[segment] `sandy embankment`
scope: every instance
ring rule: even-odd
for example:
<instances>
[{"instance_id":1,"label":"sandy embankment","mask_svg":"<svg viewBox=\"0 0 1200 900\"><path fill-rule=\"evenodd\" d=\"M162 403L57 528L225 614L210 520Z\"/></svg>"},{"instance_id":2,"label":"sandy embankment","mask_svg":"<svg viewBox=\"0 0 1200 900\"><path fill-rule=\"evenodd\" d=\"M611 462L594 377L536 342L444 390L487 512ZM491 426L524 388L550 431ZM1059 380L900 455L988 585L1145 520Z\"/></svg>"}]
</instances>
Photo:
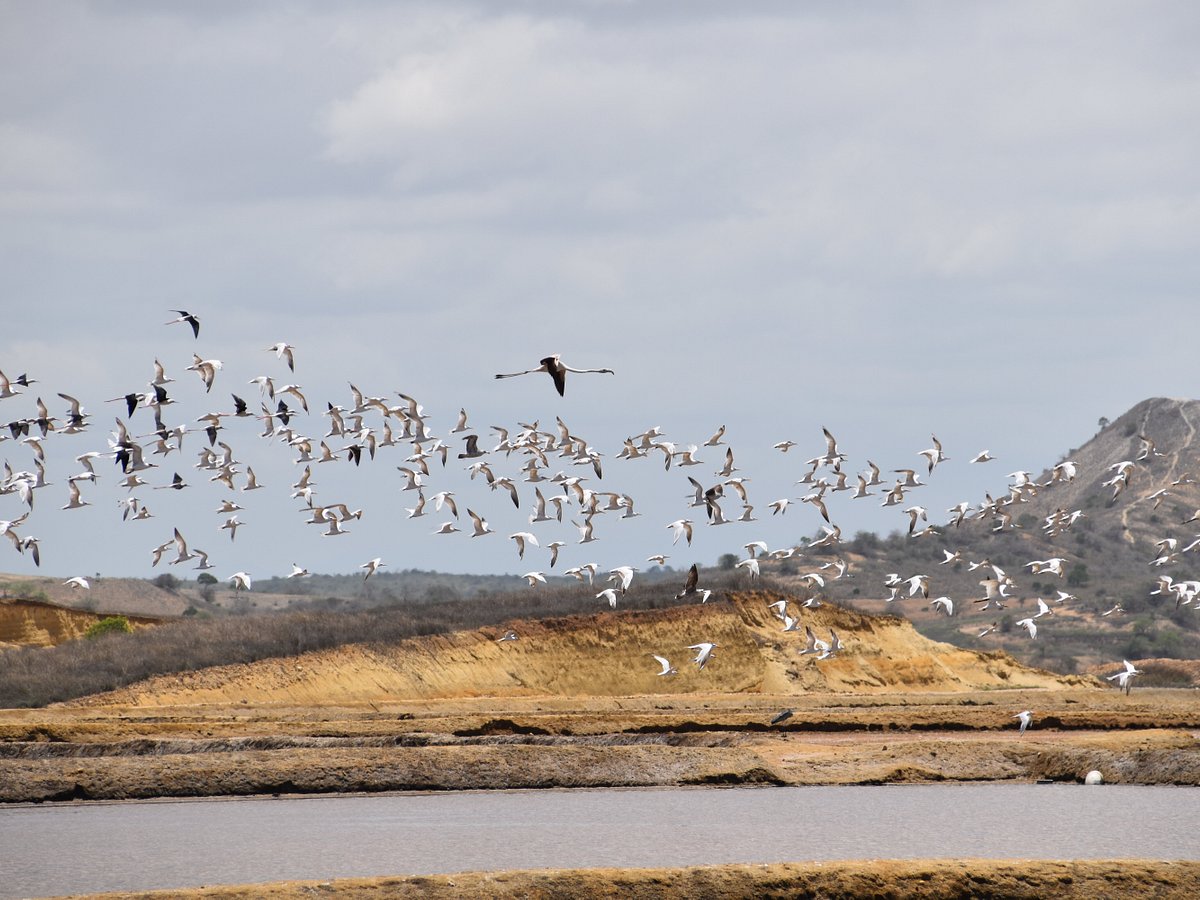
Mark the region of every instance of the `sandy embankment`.
<instances>
[{"instance_id":1,"label":"sandy embankment","mask_svg":"<svg viewBox=\"0 0 1200 900\"><path fill-rule=\"evenodd\" d=\"M836 710L849 731L822 731L824 709L799 710L788 730L765 728L780 698L765 697L760 704L722 707L717 697L695 698L709 708L647 709L634 698L621 699L621 706L582 704L572 713L515 703L499 717L458 708L425 718L394 708L347 710L246 710L243 716L203 715L194 710L163 710L153 717L127 716L125 711L101 718L59 720L34 713L0 713L0 798L8 802L373 791L748 784L865 784L943 781L1080 781L1090 769L1100 769L1111 783L1200 784L1200 748L1192 732L1183 729L1093 728L1087 711L1064 712L1077 727L1016 734L1009 722L1011 706L989 695L978 706L910 705ZM1164 714L1197 714L1194 706L1169 697L1162 703L1147 693L1146 701ZM912 730L903 718L940 719L941 728ZM887 730L864 731L871 719L887 719ZM1094 717L1113 721L1115 711L1099 709ZM1043 702L1062 703L1062 697L1044 696Z\"/></svg>"},{"instance_id":2,"label":"sandy embankment","mask_svg":"<svg viewBox=\"0 0 1200 900\"><path fill-rule=\"evenodd\" d=\"M612 697L643 694L715 693L800 695L809 693L874 694L1002 689L1006 688L1097 689L1103 684L1090 676L1061 676L1023 666L1003 652L981 654L923 638L905 619L859 614L829 604L805 612L805 622L823 637L835 628L847 649L835 658L820 662L798 653L804 644L804 632L784 633L767 603L779 595L745 592L728 601L653 611L631 611L516 623L519 641L496 643L504 628L410 639L385 647L355 646L244 665L234 665L157 678L86 701L88 705L181 706L224 704L327 704L466 697ZM719 645L711 663L703 671L689 664L689 646L704 640ZM678 677L659 678L651 654L667 655L678 667Z\"/></svg>"},{"instance_id":3,"label":"sandy embankment","mask_svg":"<svg viewBox=\"0 0 1200 900\"><path fill-rule=\"evenodd\" d=\"M1043 900L1048 897L1111 900L1126 898L1171 900L1200 897L1200 862L1167 862L1146 860L1053 861L957 860L866 861L648 869L546 870L300 882L100 895L106 898L188 898L192 900L243 900L250 898L289 900L316 896L368 900L381 897L419 900L470 897L576 900L583 898L659 899L664 898L726 900L737 898L801 897L842 898L923 898L927 900L983 896L1005 900Z\"/></svg>"},{"instance_id":4,"label":"sandy embankment","mask_svg":"<svg viewBox=\"0 0 1200 900\"><path fill-rule=\"evenodd\" d=\"M1078 780L1095 767L1111 782L1200 784L1200 707L1191 691L1136 690L1128 697L1088 677L1063 677L1022 667L1004 654L978 654L925 640L901 619L864 616L827 606L806 614L820 633L836 627L847 650L826 662L797 655L802 636L781 632L762 595L746 594L728 603L517 624L521 640L498 645L494 634L474 632L415 639L379 649L359 646L153 679L116 692L46 709L0 711L0 800L21 801L368 791L731 784L851 784L953 780ZM702 671L688 664L685 646L700 639L719 643L712 662ZM651 652L672 656L681 674L659 679ZM1036 711L1034 729L1019 737L1012 716L1023 708ZM784 707L795 712L778 726L767 724Z\"/></svg>"},{"instance_id":5,"label":"sandy embankment","mask_svg":"<svg viewBox=\"0 0 1200 900\"><path fill-rule=\"evenodd\" d=\"M82 638L89 628L105 618L107 614L78 610L47 602L24 599L0 600L0 650L18 647L49 647ZM154 618L127 615L126 619L133 629L149 627L162 620Z\"/></svg>"}]
</instances>

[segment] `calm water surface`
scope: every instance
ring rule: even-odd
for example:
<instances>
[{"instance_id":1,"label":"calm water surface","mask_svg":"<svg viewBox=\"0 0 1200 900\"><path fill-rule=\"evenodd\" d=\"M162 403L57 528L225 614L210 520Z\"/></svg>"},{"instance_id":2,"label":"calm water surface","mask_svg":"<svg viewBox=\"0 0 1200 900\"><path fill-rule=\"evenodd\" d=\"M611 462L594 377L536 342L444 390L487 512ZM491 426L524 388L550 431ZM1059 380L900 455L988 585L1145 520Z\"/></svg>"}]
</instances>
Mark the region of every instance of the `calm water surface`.
<instances>
[{"instance_id":1,"label":"calm water surface","mask_svg":"<svg viewBox=\"0 0 1200 900\"><path fill-rule=\"evenodd\" d=\"M212 884L519 868L620 867L917 857L1200 859L1199 788L991 784L977 785L479 792L237 800L89 804L0 808L0 897L185 887Z\"/></svg>"}]
</instances>

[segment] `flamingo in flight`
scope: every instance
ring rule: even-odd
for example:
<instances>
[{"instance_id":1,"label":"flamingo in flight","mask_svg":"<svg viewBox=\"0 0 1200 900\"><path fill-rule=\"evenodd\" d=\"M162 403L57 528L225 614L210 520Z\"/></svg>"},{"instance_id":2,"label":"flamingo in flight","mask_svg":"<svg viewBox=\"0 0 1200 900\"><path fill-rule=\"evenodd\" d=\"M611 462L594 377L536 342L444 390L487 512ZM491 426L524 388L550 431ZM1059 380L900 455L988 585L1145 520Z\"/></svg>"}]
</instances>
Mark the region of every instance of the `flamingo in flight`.
<instances>
[{"instance_id":1,"label":"flamingo in flight","mask_svg":"<svg viewBox=\"0 0 1200 900\"><path fill-rule=\"evenodd\" d=\"M496 375L496 379L510 378L532 373L543 372L550 374L560 396L564 396L567 372L580 374L593 373L614 374L613 370L608 368L582 369L570 367L562 362L559 354L554 354L541 360L537 368L514 373Z\"/></svg>"}]
</instances>

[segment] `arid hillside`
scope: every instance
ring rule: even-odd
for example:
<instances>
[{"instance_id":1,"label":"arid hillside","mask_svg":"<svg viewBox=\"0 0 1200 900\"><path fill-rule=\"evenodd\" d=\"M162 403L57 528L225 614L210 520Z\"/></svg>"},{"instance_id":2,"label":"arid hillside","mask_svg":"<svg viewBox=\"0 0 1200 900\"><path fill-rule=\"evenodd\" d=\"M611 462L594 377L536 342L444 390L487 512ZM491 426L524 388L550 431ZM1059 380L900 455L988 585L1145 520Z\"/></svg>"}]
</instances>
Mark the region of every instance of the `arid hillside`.
<instances>
[{"instance_id":1,"label":"arid hillside","mask_svg":"<svg viewBox=\"0 0 1200 900\"><path fill-rule=\"evenodd\" d=\"M1125 658L1200 656L1200 613L1190 605L1179 606L1169 591L1154 592L1159 575L1180 582L1200 578L1200 557L1192 546L1200 523L1185 523L1200 507L1200 452L1195 430L1200 421L1200 401L1153 398L1142 401L1063 457L1076 462L1077 476L1051 484L1052 466L1028 474L1035 486L1018 487L1005 466L989 470L995 481L987 496L1001 505L1006 516L977 516L983 497L965 497L972 509L959 525L948 524L953 517L946 510L927 510L936 531L915 539L900 529L888 536L862 535L812 555L817 565L839 557L849 565L849 578L827 581L823 591L831 599L911 617L925 634L967 647L999 647L1026 662L1062 671L1079 671ZM930 597L947 596L955 603L954 619L930 612L922 598L908 599L906 590L891 606L875 602L890 595L884 583L888 573L929 575ZM991 577L991 566L977 567L986 559L1012 577L1007 611L984 610L972 602L984 596L981 578ZM1036 597L1053 601L1061 590L1072 595L1033 641L1014 622L1036 611ZM762 569L785 585L808 569L787 561L765 563ZM1082 513L1072 526L1052 535L1043 527L1050 516ZM1062 559L1062 574L1032 572L1031 560ZM1128 486L1108 485L1123 462L1129 471ZM995 621L999 629L981 639L975 636ZM908 498L915 504L923 502L917 489ZM947 554L961 554L947 565Z\"/></svg>"},{"instance_id":2,"label":"arid hillside","mask_svg":"<svg viewBox=\"0 0 1200 900\"><path fill-rule=\"evenodd\" d=\"M1074 481L1057 485L1029 501L1028 511L1041 518L1060 506L1066 510L1083 509L1100 531L1133 546L1150 544L1153 557L1153 542L1167 535L1197 530L1181 528L1182 522L1200 506L1200 483L1188 482L1188 476L1200 479L1200 444L1195 440L1200 419L1200 401L1168 398L1152 398L1142 401L1103 428L1068 457L1078 463L1080 474ZM1112 467L1121 462L1134 463L1127 486L1114 498L1114 487L1101 484L1114 478ZM1143 448L1142 435L1153 441L1153 450ZM1040 480L1047 480L1051 472L1045 471Z\"/></svg>"},{"instance_id":3,"label":"arid hillside","mask_svg":"<svg viewBox=\"0 0 1200 900\"><path fill-rule=\"evenodd\" d=\"M63 584L67 576L59 577L11 575L0 573L0 599L28 599L45 601L58 606L110 615L117 614L152 617L179 616L185 611L191 601L186 597L161 589L149 581L133 578L96 578L85 574L90 586L86 591Z\"/></svg>"},{"instance_id":4,"label":"arid hillside","mask_svg":"<svg viewBox=\"0 0 1200 900\"><path fill-rule=\"evenodd\" d=\"M836 657L822 661L799 653L806 643L803 631L785 633L767 604L778 596L752 592L700 606L511 623L519 639L499 643L500 628L415 638L384 647L357 645L298 656L160 677L83 701L88 704L158 706L201 704L311 704L479 696L609 696L727 692L805 693L814 691L867 693L974 690L994 688L1070 688L1096 685L1093 678L1057 675L1024 667L1002 653L983 654L929 641L917 633L907 621L889 616L866 616L829 605L805 612L805 619L824 640L834 628L846 648ZM703 671L694 666L688 646L703 641L718 645ZM660 677L652 654L665 655L679 670L676 676Z\"/></svg>"},{"instance_id":5,"label":"arid hillside","mask_svg":"<svg viewBox=\"0 0 1200 900\"><path fill-rule=\"evenodd\" d=\"M925 546L919 554L939 562L943 557L931 547L963 548L978 552L1015 550L1020 554L1060 555L1067 559L1067 570L1080 559L1099 565L1138 562L1137 570L1126 574L1148 583L1162 570L1149 571L1145 565L1158 554L1154 543L1169 535L1180 539L1180 547L1190 542L1198 528L1183 524L1200 506L1200 444L1196 440L1196 426L1200 424L1200 401L1152 397L1139 403L1118 418L1104 425L1093 437L1064 456L1076 464L1076 477L1050 484L1053 463L1040 472L1027 473L1037 487L1020 489L1019 501L1006 507L1013 521L1002 528L999 518L977 518L981 497L963 498L974 504L961 526L939 525L940 537L907 543ZM1076 524L1054 537L1047 537L1042 527L1047 517L1059 510L1084 512ZM1000 467L988 495L999 502L1008 496L1015 481ZM1129 463L1127 486L1108 485L1120 463ZM1182 556L1166 569L1200 570ZM954 517L940 510L930 510L930 521L943 523ZM1150 439L1152 448L1143 444L1142 435ZM1097 555L1110 556L1112 560L1096 560ZM995 539L1011 539L997 546Z\"/></svg>"}]
</instances>

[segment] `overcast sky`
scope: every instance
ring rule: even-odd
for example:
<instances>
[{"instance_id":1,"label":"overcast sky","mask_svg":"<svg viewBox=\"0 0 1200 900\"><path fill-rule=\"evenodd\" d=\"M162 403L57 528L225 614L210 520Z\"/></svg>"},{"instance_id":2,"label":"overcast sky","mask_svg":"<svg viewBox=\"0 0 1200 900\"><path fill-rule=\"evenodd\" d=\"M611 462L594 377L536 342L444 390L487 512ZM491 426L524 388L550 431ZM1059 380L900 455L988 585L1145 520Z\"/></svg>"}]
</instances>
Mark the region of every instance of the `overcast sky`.
<instances>
[{"instance_id":1,"label":"overcast sky","mask_svg":"<svg viewBox=\"0 0 1200 900\"><path fill-rule=\"evenodd\" d=\"M122 524L112 462L83 491L92 507L62 512L76 454L105 449L121 393L144 389L157 356L175 379L169 423L231 407L230 391L258 403L253 375L288 376L266 346L288 340L313 413L297 430L320 438L326 402L350 405L348 382L396 403L396 390L416 396L445 436L462 406L490 449L488 426L562 418L606 456L602 488L633 493L642 517L596 519L597 543L577 547L575 529L536 531L569 542L558 568L594 560L606 568L669 551L671 565L705 564L755 538L780 547L815 533L821 517L806 503L772 519L768 502L802 495L803 461L824 451L822 425L837 434L850 471L918 465L935 432L951 457L912 498L942 522L950 505L1004 489L1009 471L1045 468L1143 397L1194 395L1200 227L1200 9L1191 3L597 3L0 2L0 292L0 370L39 380L20 397L0 401L0 421L29 416L38 394L61 416L60 391L79 397L93 417L90 431L45 441L49 479L21 532L42 539L44 573L154 576L149 551L178 528L213 556L216 576L286 574L293 560L315 571L349 571L378 555L395 568L521 572L548 567L544 550L519 561L507 534L527 526L527 510L465 478L456 459L427 481L486 514L497 536L430 536L445 515L406 520L400 446L355 470L345 462L317 467L318 500L365 508L348 537L320 538L289 497L295 451L257 437L258 422L232 422L224 436L268 488L242 497L246 524L231 544L214 509L226 494L194 468L197 437L159 464L155 484L179 470L193 488L139 493L156 518ZM622 439L657 424L678 445L702 442L724 423L760 522L699 530L693 548L671 547L666 523L688 514L685 474L656 460L617 461ZM828 508L845 533L906 527L907 515L840 494ZM554 351L575 367L612 367L616 375L574 375L561 399L545 375L495 382L494 373L529 368ZM193 353L225 362L210 396L187 366ZM33 448L6 440L0 453L17 470L31 469ZM169 320L175 307L202 317L200 340ZM36 571L4 542L0 572ZM713 483L724 447L704 452L699 480ZM15 519L23 505L0 495L0 518ZM966 464L982 448L999 458L985 467ZM152 420L139 410L130 425L144 435ZM524 460L513 457L495 468L516 476ZM770 446L785 438L800 444L785 457Z\"/></svg>"}]
</instances>

